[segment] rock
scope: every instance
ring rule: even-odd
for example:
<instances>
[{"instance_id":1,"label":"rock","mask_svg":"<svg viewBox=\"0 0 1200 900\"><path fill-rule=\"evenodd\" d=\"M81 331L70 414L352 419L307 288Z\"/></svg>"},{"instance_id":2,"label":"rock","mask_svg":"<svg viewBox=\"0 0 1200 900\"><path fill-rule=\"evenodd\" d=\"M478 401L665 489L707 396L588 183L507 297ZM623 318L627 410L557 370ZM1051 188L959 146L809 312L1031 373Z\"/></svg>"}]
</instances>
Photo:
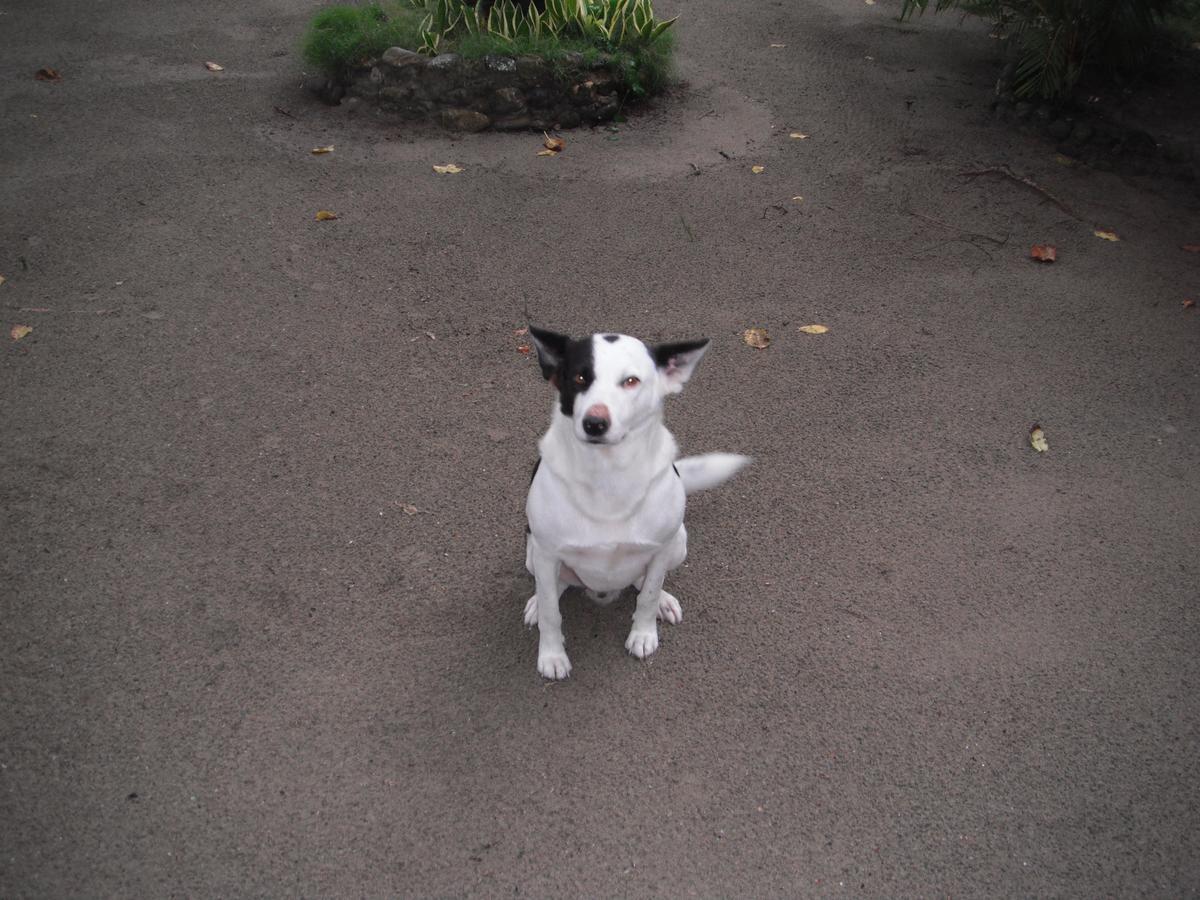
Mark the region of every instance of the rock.
<instances>
[{"instance_id":1,"label":"rock","mask_svg":"<svg viewBox=\"0 0 1200 900\"><path fill-rule=\"evenodd\" d=\"M360 109L362 102L361 96L351 96L343 101L342 105L347 113L355 113Z\"/></svg>"},{"instance_id":2,"label":"rock","mask_svg":"<svg viewBox=\"0 0 1200 900\"><path fill-rule=\"evenodd\" d=\"M1071 134L1073 125L1069 120L1063 119L1058 119L1051 122L1047 127L1047 133L1056 140L1064 140Z\"/></svg>"},{"instance_id":3,"label":"rock","mask_svg":"<svg viewBox=\"0 0 1200 900\"><path fill-rule=\"evenodd\" d=\"M502 131L510 131L527 129L532 126L532 117L526 113L498 118L493 121L492 126L494 129Z\"/></svg>"},{"instance_id":4,"label":"rock","mask_svg":"<svg viewBox=\"0 0 1200 900\"><path fill-rule=\"evenodd\" d=\"M308 92L315 95L320 96L327 90L329 83L329 79L324 76L315 75L307 77L303 80L302 85L303 89Z\"/></svg>"},{"instance_id":5,"label":"rock","mask_svg":"<svg viewBox=\"0 0 1200 900\"><path fill-rule=\"evenodd\" d=\"M426 64L426 68L441 70L446 70L454 68L459 65L461 58L458 54L452 53L444 53L431 58Z\"/></svg>"},{"instance_id":6,"label":"rock","mask_svg":"<svg viewBox=\"0 0 1200 900\"><path fill-rule=\"evenodd\" d=\"M1094 130L1092 126L1085 122L1077 122L1071 130L1070 137L1071 142L1080 145L1085 144L1090 141L1094 134Z\"/></svg>"},{"instance_id":7,"label":"rock","mask_svg":"<svg viewBox=\"0 0 1200 900\"><path fill-rule=\"evenodd\" d=\"M488 104L492 112L501 115L513 114L523 111L526 105L524 95L514 87L502 87L493 91Z\"/></svg>"},{"instance_id":8,"label":"rock","mask_svg":"<svg viewBox=\"0 0 1200 900\"><path fill-rule=\"evenodd\" d=\"M566 128L574 128L581 124L581 118L578 112L574 108L566 107L559 111L556 122L557 127Z\"/></svg>"},{"instance_id":9,"label":"rock","mask_svg":"<svg viewBox=\"0 0 1200 900\"><path fill-rule=\"evenodd\" d=\"M515 73L517 70L517 63L514 58L494 55L489 55L484 57L484 68L489 71L504 73Z\"/></svg>"},{"instance_id":10,"label":"rock","mask_svg":"<svg viewBox=\"0 0 1200 900\"><path fill-rule=\"evenodd\" d=\"M381 58L382 62L395 68L402 68L410 66L424 67L429 59L417 53L400 47L391 47L383 53Z\"/></svg>"},{"instance_id":11,"label":"rock","mask_svg":"<svg viewBox=\"0 0 1200 900\"><path fill-rule=\"evenodd\" d=\"M389 85L382 88L379 92L380 101L399 105L403 104L412 99L414 95L414 91L412 87L407 85Z\"/></svg>"},{"instance_id":12,"label":"rock","mask_svg":"<svg viewBox=\"0 0 1200 900\"><path fill-rule=\"evenodd\" d=\"M444 127L454 131L477 132L488 128L491 123L490 117L480 112L470 109L454 108L442 110L439 115L439 120Z\"/></svg>"}]
</instances>

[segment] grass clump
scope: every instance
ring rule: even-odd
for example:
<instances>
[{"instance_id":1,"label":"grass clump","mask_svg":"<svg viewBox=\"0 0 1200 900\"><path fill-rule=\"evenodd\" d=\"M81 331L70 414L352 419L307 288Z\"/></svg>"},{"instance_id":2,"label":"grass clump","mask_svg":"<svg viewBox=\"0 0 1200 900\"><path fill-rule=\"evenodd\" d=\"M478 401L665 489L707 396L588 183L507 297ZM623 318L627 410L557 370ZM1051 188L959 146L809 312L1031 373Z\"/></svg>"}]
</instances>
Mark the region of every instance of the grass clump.
<instances>
[{"instance_id":1,"label":"grass clump","mask_svg":"<svg viewBox=\"0 0 1200 900\"><path fill-rule=\"evenodd\" d=\"M656 19L649 0L541 0L520 5L510 0L478 0L474 4L459 0L396 0L386 5L336 6L323 9L313 19L304 38L303 51L306 61L337 78L394 45L431 55L453 51L464 57L533 55L552 62L580 53L587 64L606 62L616 71L626 91L638 97L663 91L672 78L673 33L669 30L674 21Z\"/></svg>"}]
</instances>

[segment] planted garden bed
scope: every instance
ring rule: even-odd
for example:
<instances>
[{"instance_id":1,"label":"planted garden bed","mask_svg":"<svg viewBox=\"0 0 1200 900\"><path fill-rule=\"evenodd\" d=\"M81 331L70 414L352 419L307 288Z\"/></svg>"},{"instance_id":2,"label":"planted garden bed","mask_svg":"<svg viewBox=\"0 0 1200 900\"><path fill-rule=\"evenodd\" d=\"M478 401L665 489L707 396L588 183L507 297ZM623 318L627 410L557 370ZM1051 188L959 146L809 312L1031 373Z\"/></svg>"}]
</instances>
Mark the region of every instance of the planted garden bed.
<instances>
[{"instance_id":1,"label":"planted garden bed","mask_svg":"<svg viewBox=\"0 0 1200 900\"><path fill-rule=\"evenodd\" d=\"M403 0L386 9L380 6L332 7L316 15L305 41L305 58L325 73L308 79L306 86L330 103L369 103L384 111L412 118L430 118L459 131L567 128L609 120L630 102L660 91L669 81L672 21L655 20L649 0L547 0L521 7L509 0L471 5L455 0Z\"/></svg>"}]
</instances>

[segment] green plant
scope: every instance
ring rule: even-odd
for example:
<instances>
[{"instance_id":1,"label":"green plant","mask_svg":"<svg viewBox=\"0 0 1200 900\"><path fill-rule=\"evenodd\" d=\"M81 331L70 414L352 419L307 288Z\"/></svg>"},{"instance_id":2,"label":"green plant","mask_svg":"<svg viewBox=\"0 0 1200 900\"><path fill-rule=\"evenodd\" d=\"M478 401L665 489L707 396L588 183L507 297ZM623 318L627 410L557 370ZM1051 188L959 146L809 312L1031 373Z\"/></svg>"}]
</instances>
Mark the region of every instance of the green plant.
<instances>
[{"instance_id":1,"label":"green plant","mask_svg":"<svg viewBox=\"0 0 1200 900\"><path fill-rule=\"evenodd\" d=\"M1018 96L1060 99L1068 96L1087 66L1098 65L1127 70L1144 65L1151 54L1160 20L1176 6L1176 0L935 0L935 11L955 9L990 19L999 35L1014 37L1018 55L1013 89ZM900 19L910 18L914 12L924 13L930 0L903 0Z\"/></svg>"},{"instance_id":2,"label":"green plant","mask_svg":"<svg viewBox=\"0 0 1200 900\"><path fill-rule=\"evenodd\" d=\"M391 46L415 46L420 39L419 18L410 13L406 15L403 10L394 10L391 16L375 3L361 6L335 6L320 10L310 23L303 40L302 52L306 62L335 76L371 57L377 56Z\"/></svg>"}]
</instances>

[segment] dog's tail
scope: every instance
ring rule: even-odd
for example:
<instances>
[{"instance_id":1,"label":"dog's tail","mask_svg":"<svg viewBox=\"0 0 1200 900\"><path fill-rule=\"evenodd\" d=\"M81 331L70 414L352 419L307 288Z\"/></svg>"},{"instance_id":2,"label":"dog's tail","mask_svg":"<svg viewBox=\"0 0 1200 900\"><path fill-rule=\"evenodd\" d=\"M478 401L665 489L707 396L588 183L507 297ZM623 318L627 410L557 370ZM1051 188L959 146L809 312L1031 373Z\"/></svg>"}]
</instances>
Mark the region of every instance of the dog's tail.
<instances>
[{"instance_id":1,"label":"dog's tail","mask_svg":"<svg viewBox=\"0 0 1200 900\"><path fill-rule=\"evenodd\" d=\"M737 454L719 453L710 453L676 460L675 465L687 494L721 485L753 460L749 457Z\"/></svg>"}]
</instances>

